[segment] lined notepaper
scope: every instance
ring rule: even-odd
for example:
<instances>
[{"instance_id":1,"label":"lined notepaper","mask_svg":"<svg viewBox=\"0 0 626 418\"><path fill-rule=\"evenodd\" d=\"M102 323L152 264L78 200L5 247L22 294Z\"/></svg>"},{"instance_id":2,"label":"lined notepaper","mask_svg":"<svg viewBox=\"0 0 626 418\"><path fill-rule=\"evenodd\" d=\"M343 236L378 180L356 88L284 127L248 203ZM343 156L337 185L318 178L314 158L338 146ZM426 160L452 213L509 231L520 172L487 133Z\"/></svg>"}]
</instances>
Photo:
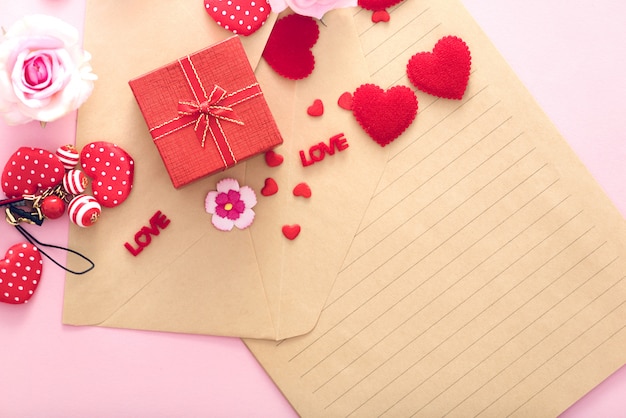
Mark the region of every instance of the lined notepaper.
<instances>
[{"instance_id":1,"label":"lined notepaper","mask_svg":"<svg viewBox=\"0 0 626 418\"><path fill-rule=\"evenodd\" d=\"M390 146L389 160L315 329L308 335L279 342L246 341L250 348L301 416L555 416L625 362L626 324L626 268L623 219L610 207L604 198L566 146L456 0L407 1L391 10L390 26L372 25L367 12L356 13L355 20L373 83L385 88L408 83L404 67L413 53L430 50L440 37L451 34L463 37L473 52L471 81L462 101L440 99L418 92L419 114L413 126Z\"/></svg>"}]
</instances>

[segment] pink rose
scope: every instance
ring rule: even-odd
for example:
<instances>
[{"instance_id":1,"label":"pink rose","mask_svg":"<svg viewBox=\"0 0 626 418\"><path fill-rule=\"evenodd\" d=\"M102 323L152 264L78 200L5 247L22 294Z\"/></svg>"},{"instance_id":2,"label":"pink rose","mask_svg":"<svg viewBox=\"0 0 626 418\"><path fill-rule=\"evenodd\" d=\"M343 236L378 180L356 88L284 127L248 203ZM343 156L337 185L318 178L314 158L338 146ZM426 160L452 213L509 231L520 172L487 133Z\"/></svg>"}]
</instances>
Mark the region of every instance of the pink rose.
<instances>
[{"instance_id":1,"label":"pink rose","mask_svg":"<svg viewBox=\"0 0 626 418\"><path fill-rule=\"evenodd\" d=\"M43 15L33 15L24 17L7 30L0 40L0 114L8 124L13 125L26 123L33 120L44 122L49 122L57 119L76 109L84 103L93 91L93 83L96 78L89 64L90 54L81 49L78 32L75 28L63 21L54 17Z\"/></svg>"},{"instance_id":2,"label":"pink rose","mask_svg":"<svg viewBox=\"0 0 626 418\"><path fill-rule=\"evenodd\" d=\"M280 13L288 7L296 13L302 15L321 19L325 13L331 10L341 8L352 7L357 6L357 0L269 0L270 5L273 12Z\"/></svg>"}]
</instances>

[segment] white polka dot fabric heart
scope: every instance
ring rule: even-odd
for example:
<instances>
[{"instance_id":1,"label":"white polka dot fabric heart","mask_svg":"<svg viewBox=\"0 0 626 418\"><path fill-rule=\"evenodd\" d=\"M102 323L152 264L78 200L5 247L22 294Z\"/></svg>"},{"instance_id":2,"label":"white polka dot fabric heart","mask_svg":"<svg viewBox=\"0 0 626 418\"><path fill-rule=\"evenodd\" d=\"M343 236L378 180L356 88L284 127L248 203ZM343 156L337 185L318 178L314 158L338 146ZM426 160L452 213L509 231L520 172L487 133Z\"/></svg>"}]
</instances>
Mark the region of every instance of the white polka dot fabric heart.
<instances>
[{"instance_id":1,"label":"white polka dot fabric heart","mask_svg":"<svg viewBox=\"0 0 626 418\"><path fill-rule=\"evenodd\" d=\"M14 245L8 249L4 259L0 261L0 302L12 304L20 304L25 303L32 297L38 286L42 271L42 260L41 255L37 248L31 244L27 243L20 243Z\"/></svg>"},{"instance_id":2,"label":"white polka dot fabric heart","mask_svg":"<svg viewBox=\"0 0 626 418\"><path fill-rule=\"evenodd\" d=\"M267 0L205 0L205 8L208 14L223 28L239 35L247 36L257 31L265 22L270 13L271 9Z\"/></svg>"},{"instance_id":3,"label":"white polka dot fabric heart","mask_svg":"<svg viewBox=\"0 0 626 418\"><path fill-rule=\"evenodd\" d=\"M55 154L43 149L28 147L21 147L10 157L3 170L1 179L2 189L8 198L34 194L40 190L55 186L62 181L65 172L65 168Z\"/></svg>"}]
</instances>

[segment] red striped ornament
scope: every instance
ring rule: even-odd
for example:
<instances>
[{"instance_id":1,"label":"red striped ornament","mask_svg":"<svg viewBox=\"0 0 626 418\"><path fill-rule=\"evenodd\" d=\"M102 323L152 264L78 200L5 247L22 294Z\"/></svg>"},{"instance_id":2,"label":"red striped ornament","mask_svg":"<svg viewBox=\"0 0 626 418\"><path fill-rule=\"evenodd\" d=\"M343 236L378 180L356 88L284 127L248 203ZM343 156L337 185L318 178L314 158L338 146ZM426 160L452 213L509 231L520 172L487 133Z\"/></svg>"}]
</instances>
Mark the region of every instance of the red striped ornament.
<instances>
[{"instance_id":1,"label":"red striped ornament","mask_svg":"<svg viewBox=\"0 0 626 418\"><path fill-rule=\"evenodd\" d=\"M79 161L79 153L73 145L64 145L58 148L55 153L57 157L61 162L66 170L70 170L76 167Z\"/></svg>"},{"instance_id":2,"label":"red striped ornament","mask_svg":"<svg viewBox=\"0 0 626 418\"><path fill-rule=\"evenodd\" d=\"M73 195L77 195L84 192L88 184L88 179L82 171L74 169L71 169L64 174L63 181L63 187L66 192Z\"/></svg>"},{"instance_id":3,"label":"red striped ornament","mask_svg":"<svg viewBox=\"0 0 626 418\"><path fill-rule=\"evenodd\" d=\"M97 221L101 214L101 206L94 197L80 194L72 199L68 206L68 215L73 223L81 227L88 227L92 225Z\"/></svg>"}]
</instances>

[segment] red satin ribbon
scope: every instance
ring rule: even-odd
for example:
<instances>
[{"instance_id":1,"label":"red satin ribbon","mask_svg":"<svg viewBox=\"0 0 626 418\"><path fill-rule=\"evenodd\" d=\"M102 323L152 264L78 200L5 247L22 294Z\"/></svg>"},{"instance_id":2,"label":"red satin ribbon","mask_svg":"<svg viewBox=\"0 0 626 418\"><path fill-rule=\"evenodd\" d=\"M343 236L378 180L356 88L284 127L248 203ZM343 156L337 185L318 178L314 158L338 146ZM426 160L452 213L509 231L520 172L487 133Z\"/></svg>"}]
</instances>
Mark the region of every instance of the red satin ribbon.
<instances>
[{"instance_id":1,"label":"red satin ribbon","mask_svg":"<svg viewBox=\"0 0 626 418\"><path fill-rule=\"evenodd\" d=\"M225 168L238 163L220 122L224 121L241 125L245 124L232 108L238 104L262 94L259 85L255 83L230 93L215 84L211 91L207 93L189 56L178 61L194 97L193 100L180 100L178 104L178 117L150 129L151 135L155 141L188 126L193 125L197 137L203 148L207 139L211 139L218 151Z\"/></svg>"}]
</instances>

